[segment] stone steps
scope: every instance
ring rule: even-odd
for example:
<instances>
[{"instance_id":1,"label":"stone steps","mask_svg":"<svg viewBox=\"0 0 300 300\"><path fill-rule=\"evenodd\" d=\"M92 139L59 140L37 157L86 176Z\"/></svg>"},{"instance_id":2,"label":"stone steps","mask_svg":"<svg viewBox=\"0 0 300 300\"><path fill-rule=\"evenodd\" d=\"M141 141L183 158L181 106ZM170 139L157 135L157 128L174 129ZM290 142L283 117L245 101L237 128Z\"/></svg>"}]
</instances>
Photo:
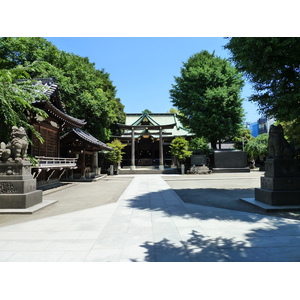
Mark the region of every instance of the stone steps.
<instances>
[{"instance_id":1,"label":"stone steps","mask_svg":"<svg viewBox=\"0 0 300 300\"><path fill-rule=\"evenodd\" d=\"M178 174L177 169L178 168L166 168L163 170L161 170L156 167L148 166L150 167L137 167L133 170L132 171L129 167L125 167L119 170L119 174L121 175L126 174Z\"/></svg>"}]
</instances>

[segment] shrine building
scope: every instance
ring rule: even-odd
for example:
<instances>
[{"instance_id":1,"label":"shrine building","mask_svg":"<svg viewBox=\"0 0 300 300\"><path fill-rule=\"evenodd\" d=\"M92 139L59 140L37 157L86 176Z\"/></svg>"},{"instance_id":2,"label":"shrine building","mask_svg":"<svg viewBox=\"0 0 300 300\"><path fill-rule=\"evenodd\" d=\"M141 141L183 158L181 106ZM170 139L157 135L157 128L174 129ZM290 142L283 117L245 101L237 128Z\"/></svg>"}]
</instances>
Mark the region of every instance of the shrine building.
<instances>
[{"instance_id":1,"label":"shrine building","mask_svg":"<svg viewBox=\"0 0 300 300\"><path fill-rule=\"evenodd\" d=\"M104 150L109 151L112 149L82 129L87 121L75 118L67 114L60 97L59 87L54 78L38 78L36 84L45 87L45 94L49 100L36 100L33 104L47 113L48 117L45 120L41 117L31 116L30 122L34 127L36 131L40 133L44 141L40 142L34 134L31 134L32 145L28 148L28 154L32 156L36 159L36 163L32 168L33 175L37 182L38 187L56 184L61 178L82 179L91 178L100 174L100 167L98 163L98 152Z\"/></svg>"},{"instance_id":2,"label":"shrine building","mask_svg":"<svg viewBox=\"0 0 300 300\"><path fill-rule=\"evenodd\" d=\"M190 131L183 127L176 114L172 113L144 113L140 114L134 113L127 113L125 124L117 124L123 133L119 136L112 136L112 139L119 139L122 143L128 145L122 150L126 153L123 155L122 166L130 166L132 170L137 166L159 166L159 169L164 169L165 166L171 166L174 162L169 147L172 141L176 137L183 137L188 140L195 136Z\"/></svg>"}]
</instances>

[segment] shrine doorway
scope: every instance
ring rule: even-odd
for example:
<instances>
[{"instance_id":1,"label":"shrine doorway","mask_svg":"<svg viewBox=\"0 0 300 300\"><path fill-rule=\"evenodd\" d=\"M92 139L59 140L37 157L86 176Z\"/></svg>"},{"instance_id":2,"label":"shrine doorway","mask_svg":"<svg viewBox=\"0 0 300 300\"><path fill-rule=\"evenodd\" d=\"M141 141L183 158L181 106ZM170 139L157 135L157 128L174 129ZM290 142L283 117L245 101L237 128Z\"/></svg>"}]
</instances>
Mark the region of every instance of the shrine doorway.
<instances>
[{"instance_id":1,"label":"shrine doorway","mask_svg":"<svg viewBox=\"0 0 300 300\"><path fill-rule=\"evenodd\" d=\"M140 166L151 166L155 165L159 163L159 156L158 141L154 141L156 140L152 137L150 136L145 137L143 136L137 140L136 147L136 153L135 157L137 158L137 165Z\"/></svg>"}]
</instances>

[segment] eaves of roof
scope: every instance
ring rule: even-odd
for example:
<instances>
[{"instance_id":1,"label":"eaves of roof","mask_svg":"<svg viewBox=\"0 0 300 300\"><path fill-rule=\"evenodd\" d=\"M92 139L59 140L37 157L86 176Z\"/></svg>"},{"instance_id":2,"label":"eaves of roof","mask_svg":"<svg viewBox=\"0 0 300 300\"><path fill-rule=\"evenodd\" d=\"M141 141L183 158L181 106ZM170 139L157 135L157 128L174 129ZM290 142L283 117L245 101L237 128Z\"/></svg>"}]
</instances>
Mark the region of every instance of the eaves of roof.
<instances>
[{"instance_id":1,"label":"eaves of roof","mask_svg":"<svg viewBox=\"0 0 300 300\"><path fill-rule=\"evenodd\" d=\"M97 147L100 150L107 150L111 151L113 149L103 142L100 141L93 136L89 133L84 131L79 128L72 128L72 130L61 137L61 141L65 140L72 134L90 144Z\"/></svg>"},{"instance_id":2,"label":"eaves of roof","mask_svg":"<svg viewBox=\"0 0 300 300\"><path fill-rule=\"evenodd\" d=\"M64 122L71 127L82 127L86 124L85 120L78 119L71 116L63 112L56 107L49 101L39 101L41 102L36 102L37 107L38 106L42 105L47 114L51 115L51 116L59 119L63 122Z\"/></svg>"}]
</instances>

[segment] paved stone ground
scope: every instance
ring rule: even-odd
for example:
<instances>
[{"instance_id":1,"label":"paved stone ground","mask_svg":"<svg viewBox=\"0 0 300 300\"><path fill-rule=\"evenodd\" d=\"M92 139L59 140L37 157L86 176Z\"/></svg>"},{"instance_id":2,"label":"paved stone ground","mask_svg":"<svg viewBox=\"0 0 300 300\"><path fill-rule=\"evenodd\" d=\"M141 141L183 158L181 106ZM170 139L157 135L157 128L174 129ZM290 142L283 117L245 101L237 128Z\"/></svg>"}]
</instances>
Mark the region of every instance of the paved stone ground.
<instances>
[{"instance_id":1,"label":"paved stone ground","mask_svg":"<svg viewBox=\"0 0 300 300\"><path fill-rule=\"evenodd\" d=\"M179 196L185 202L240 211L263 214L270 216L274 216L300 220L300 210L296 211L278 211L266 212L260 208L239 200L241 198L254 198L254 189L260 187L260 179L264 174L264 172L257 171L253 171L250 173L231 173L199 175L195 176L191 175L162 177Z\"/></svg>"},{"instance_id":2,"label":"paved stone ground","mask_svg":"<svg viewBox=\"0 0 300 300\"><path fill-rule=\"evenodd\" d=\"M59 200L56 203L38 211L31 215L16 215L12 214L8 215L4 214L0 214L0 227L18 223L50 217L80 210L99 206L115 202L117 201L133 178L132 176L125 177L111 176L113 177L108 176L94 182L69 183L63 184L59 187L44 191L43 194L43 199L48 200Z\"/></svg>"},{"instance_id":3,"label":"paved stone ground","mask_svg":"<svg viewBox=\"0 0 300 300\"><path fill-rule=\"evenodd\" d=\"M61 211L53 205L51 213L49 207L40 212L40 216L11 216L12 220L21 218L13 224L5 224L10 218L3 222L0 231L0 261L11 262L35 261L66 262L228 262L283 262L291 262L300 261L300 221L254 213L183 202L168 184L173 180L185 182L187 176L178 176L144 175L137 175L133 178L123 175L110 178L102 182L95 182L88 185L82 184L45 195L48 200L57 198L62 205L67 195L69 204ZM218 198L224 194L227 186L230 191L226 196L230 198L235 189L248 189L250 180L246 175L239 175L233 179L231 175L214 175L200 181L211 180L211 186L226 179L231 183L222 188L224 193L219 193ZM110 198L110 203L105 204L105 196L115 192L116 201ZM260 174L252 175L254 184ZM109 185L108 194L104 193L104 187ZM85 202L89 207L82 207Z\"/></svg>"}]
</instances>

